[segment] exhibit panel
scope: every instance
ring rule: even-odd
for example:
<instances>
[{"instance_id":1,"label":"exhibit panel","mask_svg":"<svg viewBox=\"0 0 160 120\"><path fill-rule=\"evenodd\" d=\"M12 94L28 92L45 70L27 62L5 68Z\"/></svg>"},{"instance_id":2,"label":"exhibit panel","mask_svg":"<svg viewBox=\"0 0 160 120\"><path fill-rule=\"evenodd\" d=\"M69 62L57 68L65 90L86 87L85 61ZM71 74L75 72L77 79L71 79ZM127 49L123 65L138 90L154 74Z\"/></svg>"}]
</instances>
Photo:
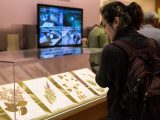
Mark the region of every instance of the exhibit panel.
<instances>
[{"instance_id":1,"label":"exhibit panel","mask_svg":"<svg viewBox=\"0 0 160 120\"><path fill-rule=\"evenodd\" d=\"M5 120L11 119L12 120L26 120L39 119L37 120L52 119L57 120L61 119L65 119L72 116L77 115L83 111L96 107L101 103L105 102L106 95L108 89L101 88L96 84L95 79L95 74L91 71L89 59L90 53L97 52L101 52L101 50L73 48L71 48L64 48L46 49L17 51L15 52L0 53L0 67L1 65L0 74L0 118L3 118ZM45 54L47 54L47 57L42 57L42 51L45 51Z\"/></svg>"},{"instance_id":2,"label":"exhibit panel","mask_svg":"<svg viewBox=\"0 0 160 120\"><path fill-rule=\"evenodd\" d=\"M84 82L95 92L99 95L106 95L106 94L108 90L108 88L102 88L96 83L95 79L95 75L91 70L87 68L82 68L84 69L74 70L73 73L78 76L82 81L83 79L83 83Z\"/></svg>"},{"instance_id":3,"label":"exhibit panel","mask_svg":"<svg viewBox=\"0 0 160 120\"><path fill-rule=\"evenodd\" d=\"M42 110L29 96L18 84L11 83L13 84L1 85L0 88L0 97L1 95L0 102L0 106L6 113L10 118L5 118L8 119L26 120L31 119L38 118L43 115L48 114Z\"/></svg>"},{"instance_id":4,"label":"exhibit panel","mask_svg":"<svg viewBox=\"0 0 160 120\"><path fill-rule=\"evenodd\" d=\"M58 84L69 94L79 103L82 101L84 101L94 97L95 95L87 88L79 81L72 75L70 74L72 73L67 72L65 73L54 75L51 76L52 79L58 83L56 84Z\"/></svg>"},{"instance_id":5,"label":"exhibit panel","mask_svg":"<svg viewBox=\"0 0 160 120\"><path fill-rule=\"evenodd\" d=\"M1 60L3 61L0 61L0 86L3 86L7 84L14 83L14 74L13 63L11 62L5 61ZM0 90L0 95L1 93L0 98L0 104L1 102L0 109L0 118L6 120L7 120L11 119L9 115L7 114L6 113L2 107L1 105L5 105L4 106L6 105L1 103L5 103L4 102L3 98L6 97L5 94L2 94L6 91L2 92L4 91L1 89ZM5 53L1 53L0 56L1 59L1 56L5 56ZM13 84L11 85L9 86L13 88L14 88L14 84ZM14 91L13 89L12 91ZM12 113L14 113L13 111ZM14 117L14 114L13 115Z\"/></svg>"},{"instance_id":6,"label":"exhibit panel","mask_svg":"<svg viewBox=\"0 0 160 120\"><path fill-rule=\"evenodd\" d=\"M42 102L50 111L50 112L54 113L59 112L67 107L69 108L69 106L73 106L74 104L71 100L64 95L60 90L45 77L41 77L43 78L31 79L33 80L23 81L23 82L26 86L27 87L39 98Z\"/></svg>"}]
</instances>

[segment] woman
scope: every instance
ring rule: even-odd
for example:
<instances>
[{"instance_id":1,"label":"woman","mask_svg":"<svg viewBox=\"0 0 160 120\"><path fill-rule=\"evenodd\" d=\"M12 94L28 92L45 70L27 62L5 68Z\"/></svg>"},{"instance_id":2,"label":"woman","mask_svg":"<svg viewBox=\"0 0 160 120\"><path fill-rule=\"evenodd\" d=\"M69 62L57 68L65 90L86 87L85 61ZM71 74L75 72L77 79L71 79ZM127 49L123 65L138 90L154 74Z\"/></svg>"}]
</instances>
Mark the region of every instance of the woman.
<instances>
[{"instance_id":1,"label":"woman","mask_svg":"<svg viewBox=\"0 0 160 120\"><path fill-rule=\"evenodd\" d=\"M127 54L122 50L118 47L111 44L105 46L102 52L102 54L100 66L99 71L96 76L96 82L102 87L109 87L109 90L107 94L108 112L108 120L130 120L132 119L128 111L121 107L122 92L123 92L126 83L128 68L128 62L129 62ZM113 42L116 41L121 40L126 42L132 46L138 49L140 48L144 48L148 46L148 40L143 36L136 31L141 28L141 24L143 21L143 12L141 8L137 3L133 2L130 5L126 6L123 3L119 2L113 2L104 6L102 10L101 10L103 26L105 27L105 30Z\"/></svg>"}]
</instances>

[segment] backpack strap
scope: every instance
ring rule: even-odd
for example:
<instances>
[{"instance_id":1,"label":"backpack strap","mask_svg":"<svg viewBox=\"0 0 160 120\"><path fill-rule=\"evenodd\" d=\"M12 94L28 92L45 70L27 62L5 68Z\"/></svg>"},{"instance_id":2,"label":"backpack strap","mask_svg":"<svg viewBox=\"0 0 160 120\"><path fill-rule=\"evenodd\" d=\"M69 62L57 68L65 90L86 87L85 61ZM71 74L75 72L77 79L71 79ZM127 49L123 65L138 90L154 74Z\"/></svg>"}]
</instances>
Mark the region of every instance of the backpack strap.
<instances>
[{"instance_id":1,"label":"backpack strap","mask_svg":"<svg viewBox=\"0 0 160 120\"><path fill-rule=\"evenodd\" d=\"M127 54L129 58L135 56L136 54L135 50L136 52L136 50L125 42L120 40L118 40L111 43L112 44L118 47L123 51L126 53L127 53Z\"/></svg>"},{"instance_id":2,"label":"backpack strap","mask_svg":"<svg viewBox=\"0 0 160 120\"><path fill-rule=\"evenodd\" d=\"M153 39L150 38L149 41L149 46L152 48L157 49L157 42Z\"/></svg>"},{"instance_id":3,"label":"backpack strap","mask_svg":"<svg viewBox=\"0 0 160 120\"><path fill-rule=\"evenodd\" d=\"M151 56L152 52L149 50L153 50L157 55L158 53L160 57L160 49L159 51L157 47L157 43L156 41L152 39L147 39L149 40L148 42L149 46L146 48L142 49L138 49L138 50L133 47L124 41L120 40L115 41L112 43L110 43L118 47L126 53L127 53L127 54L129 58L130 59L135 58L133 57L138 56L142 59L147 61L153 58Z\"/></svg>"}]
</instances>

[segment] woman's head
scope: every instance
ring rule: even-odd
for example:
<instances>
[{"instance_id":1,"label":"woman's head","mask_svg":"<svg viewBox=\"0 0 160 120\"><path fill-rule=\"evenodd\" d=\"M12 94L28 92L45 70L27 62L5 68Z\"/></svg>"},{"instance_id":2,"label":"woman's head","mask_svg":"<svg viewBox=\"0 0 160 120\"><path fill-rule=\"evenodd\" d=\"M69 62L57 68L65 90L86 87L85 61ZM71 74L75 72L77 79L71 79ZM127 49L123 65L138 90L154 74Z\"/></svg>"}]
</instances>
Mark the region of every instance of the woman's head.
<instances>
[{"instance_id":1,"label":"woman's head","mask_svg":"<svg viewBox=\"0 0 160 120\"><path fill-rule=\"evenodd\" d=\"M102 17L102 21L103 25L105 28L105 30L112 40L114 39L117 34L121 32L125 29L130 27L136 29L136 30L140 29L141 25L143 21L143 16L144 18L143 12L141 8L137 3L133 2L129 5L127 6L120 2L116 1L117 2L112 2L104 6L101 11Z\"/></svg>"}]
</instances>

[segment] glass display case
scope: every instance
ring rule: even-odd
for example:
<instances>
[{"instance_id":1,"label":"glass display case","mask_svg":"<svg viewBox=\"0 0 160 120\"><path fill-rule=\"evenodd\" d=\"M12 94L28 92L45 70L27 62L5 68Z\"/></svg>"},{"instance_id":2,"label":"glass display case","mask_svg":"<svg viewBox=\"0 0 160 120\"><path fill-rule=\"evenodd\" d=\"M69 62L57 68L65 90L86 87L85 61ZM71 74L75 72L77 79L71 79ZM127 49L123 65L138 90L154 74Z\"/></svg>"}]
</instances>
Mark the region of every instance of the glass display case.
<instances>
[{"instance_id":1,"label":"glass display case","mask_svg":"<svg viewBox=\"0 0 160 120\"><path fill-rule=\"evenodd\" d=\"M67 47L59 47L57 48L49 48L19 51L9 52L1 52L0 55L0 117L4 120L28 120L35 119L33 120L55 119L53 120L65 119L70 116L72 116L92 107L97 105L105 101L106 94L109 88L102 88L97 85L95 81L95 73L92 71L94 67L90 66L92 61L99 61L101 49L94 49Z\"/></svg>"}]
</instances>

